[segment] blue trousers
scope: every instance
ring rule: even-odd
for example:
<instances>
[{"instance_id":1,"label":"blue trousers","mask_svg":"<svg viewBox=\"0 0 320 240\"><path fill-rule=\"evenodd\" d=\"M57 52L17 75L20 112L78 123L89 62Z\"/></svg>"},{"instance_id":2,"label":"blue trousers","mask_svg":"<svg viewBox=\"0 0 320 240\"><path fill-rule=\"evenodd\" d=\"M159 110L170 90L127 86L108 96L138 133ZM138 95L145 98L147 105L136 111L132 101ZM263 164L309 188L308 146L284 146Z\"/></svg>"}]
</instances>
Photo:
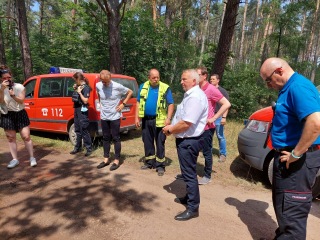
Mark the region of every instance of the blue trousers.
<instances>
[{"instance_id":1,"label":"blue trousers","mask_svg":"<svg viewBox=\"0 0 320 240\"><path fill-rule=\"evenodd\" d=\"M203 153L205 160L204 176L210 179L211 179L211 175L213 162L212 155L212 141L215 129L213 128L211 129L205 130L205 131L202 136L203 136L204 141L203 148Z\"/></svg>"},{"instance_id":2,"label":"blue trousers","mask_svg":"<svg viewBox=\"0 0 320 240\"><path fill-rule=\"evenodd\" d=\"M312 199L312 185L314 181L320 165L320 150L312 152L306 152L298 161L289 164L289 169L286 169L286 163L279 160L281 153L276 152L274 157L273 176L273 183L272 196L275 213L277 218L278 226L275 239L280 240L306 240L306 228L308 215L311 207Z\"/></svg>"},{"instance_id":3,"label":"blue trousers","mask_svg":"<svg viewBox=\"0 0 320 240\"><path fill-rule=\"evenodd\" d=\"M222 116L215 121L215 123L216 129L215 127L217 137L219 142L220 155L224 155L227 156L226 143L226 142L224 134L224 127L221 123Z\"/></svg>"},{"instance_id":4,"label":"blue trousers","mask_svg":"<svg viewBox=\"0 0 320 240\"><path fill-rule=\"evenodd\" d=\"M77 135L75 149L77 150L81 149L82 145L82 138L83 140L85 148L86 146L87 151L92 151L92 143L90 135L88 128L89 124L89 116L88 118L89 111L83 112L81 111L81 107L79 107L74 109L74 122L76 137Z\"/></svg>"},{"instance_id":5,"label":"blue trousers","mask_svg":"<svg viewBox=\"0 0 320 240\"><path fill-rule=\"evenodd\" d=\"M198 211L199 206L200 202L200 197L198 183L196 166L197 164L197 159L200 151L203 147L204 141L202 134L201 136L192 138L177 138L176 141L177 150L181 171L184 180L186 184L187 198L188 209L192 211Z\"/></svg>"}]
</instances>

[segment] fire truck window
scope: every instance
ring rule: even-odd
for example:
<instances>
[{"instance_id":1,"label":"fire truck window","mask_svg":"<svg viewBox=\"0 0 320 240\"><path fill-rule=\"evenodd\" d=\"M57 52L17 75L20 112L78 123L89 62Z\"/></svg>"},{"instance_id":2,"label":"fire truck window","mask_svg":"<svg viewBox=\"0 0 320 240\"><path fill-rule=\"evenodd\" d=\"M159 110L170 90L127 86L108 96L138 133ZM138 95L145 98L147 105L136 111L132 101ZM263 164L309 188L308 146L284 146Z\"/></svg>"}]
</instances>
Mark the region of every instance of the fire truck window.
<instances>
[{"instance_id":1,"label":"fire truck window","mask_svg":"<svg viewBox=\"0 0 320 240\"><path fill-rule=\"evenodd\" d=\"M132 98L137 98L138 89L137 88L136 81L128 79L118 78L112 78L112 81L114 81L132 90L133 91L133 95ZM125 96L122 96L122 98L125 98Z\"/></svg>"},{"instance_id":2,"label":"fire truck window","mask_svg":"<svg viewBox=\"0 0 320 240\"><path fill-rule=\"evenodd\" d=\"M40 83L39 92L39 98L48 97L62 97L63 95L63 90L62 92L63 86L64 77L58 77L56 78L45 78L41 79Z\"/></svg>"},{"instance_id":3,"label":"fire truck window","mask_svg":"<svg viewBox=\"0 0 320 240\"><path fill-rule=\"evenodd\" d=\"M74 91L73 86L75 83L75 82L71 77L67 77L65 81L66 81L65 88L64 92L65 92L64 96L67 97L71 97Z\"/></svg>"},{"instance_id":4,"label":"fire truck window","mask_svg":"<svg viewBox=\"0 0 320 240\"><path fill-rule=\"evenodd\" d=\"M25 96L26 99L34 98L34 91L36 83L36 79L32 79L34 80L29 81L25 86L26 91Z\"/></svg>"}]
</instances>

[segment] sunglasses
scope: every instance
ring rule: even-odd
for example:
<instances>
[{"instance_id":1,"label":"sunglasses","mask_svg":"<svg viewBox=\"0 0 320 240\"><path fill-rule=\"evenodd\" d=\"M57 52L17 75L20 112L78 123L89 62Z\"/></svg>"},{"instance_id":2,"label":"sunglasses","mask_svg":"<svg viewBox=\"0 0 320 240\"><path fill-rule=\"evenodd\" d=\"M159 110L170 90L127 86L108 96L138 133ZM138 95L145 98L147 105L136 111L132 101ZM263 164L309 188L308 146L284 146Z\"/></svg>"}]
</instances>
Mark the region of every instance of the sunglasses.
<instances>
[{"instance_id":1,"label":"sunglasses","mask_svg":"<svg viewBox=\"0 0 320 240\"><path fill-rule=\"evenodd\" d=\"M5 70L0 70L1 74L9 73L9 70L7 69L3 69Z\"/></svg>"},{"instance_id":2,"label":"sunglasses","mask_svg":"<svg viewBox=\"0 0 320 240\"><path fill-rule=\"evenodd\" d=\"M9 80L13 79L11 78L13 77L9 77L9 76L5 78L2 78L2 81Z\"/></svg>"},{"instance_id":3,"label":"sunglasses","mask_svg":"<svg viewBox=\"0 0 320 240\"><path fill-rule=\"evenodd\" d=\"M280 68L278 68L272 72L272 74L268 77L267 77L265 81L267 83L269 83L273 80L271 78L276 71L282 68L281 66Z\"/></svg>"}]
</instances>

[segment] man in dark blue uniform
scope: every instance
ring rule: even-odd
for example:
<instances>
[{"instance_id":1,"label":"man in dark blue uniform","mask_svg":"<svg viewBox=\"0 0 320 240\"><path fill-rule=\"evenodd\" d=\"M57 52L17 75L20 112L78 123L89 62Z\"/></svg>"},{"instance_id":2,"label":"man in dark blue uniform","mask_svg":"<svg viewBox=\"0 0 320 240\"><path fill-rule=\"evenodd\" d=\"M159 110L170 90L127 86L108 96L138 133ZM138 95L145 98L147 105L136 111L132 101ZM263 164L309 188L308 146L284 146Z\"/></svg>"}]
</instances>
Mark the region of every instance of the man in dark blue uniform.
<instances>
[{"instance_id":1,"label":"man in dark blue uniform","mask_svg":"<svg viewBox=\"0 0 320 240\"><path fill-rule=\"evenodd\" d=\"M275 109L271 134L272 145L275 150L273 172L273 190L272 198L278 225L275 239L281 240L288 239L306 239L306 224L312 201L312 185L320 166L320 153L319 149L320 139L320 103L319 94L313 83L301 75L293 71L286 61L278 58L270 58L265 61L260 70L261 77L266 81L268 88L273 88L279 91L279 94Z\"/></svg>"}]
</instances>

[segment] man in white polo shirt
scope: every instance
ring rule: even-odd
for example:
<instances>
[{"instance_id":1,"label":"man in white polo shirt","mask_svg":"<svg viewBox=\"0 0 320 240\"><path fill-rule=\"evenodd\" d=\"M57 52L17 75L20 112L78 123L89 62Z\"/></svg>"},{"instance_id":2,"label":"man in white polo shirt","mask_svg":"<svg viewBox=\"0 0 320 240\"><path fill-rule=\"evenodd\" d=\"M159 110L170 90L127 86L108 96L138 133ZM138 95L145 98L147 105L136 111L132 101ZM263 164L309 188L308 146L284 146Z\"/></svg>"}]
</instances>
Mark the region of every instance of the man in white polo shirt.
<instances>
[{"instance_id":1,"label":"man in white polo shirt","mask_svg":"<svg viewBox=\"0 0 320 240\"><path fill-rule=\"evenodd\" d=\"M176 143L178 156L182 175L187 187L187 193L185 197L181 198L177 198L173 201L183 204L187 204L187 210L175 217L176 220L184 221L199 216L198 207L199 209L200 199L198 183L196 167L197 162L197 158L201 149L203 148L204 140L202 136L207 122L208 110L208 101L206 95L199 87L199 75L194 69L190 69L184 71L181 77L181 84L185 92L183 100L177 107L176 113L171 124L163 128L163 132L168 136L172 134L176 137Z\"/></svg>"}]
</instances>

